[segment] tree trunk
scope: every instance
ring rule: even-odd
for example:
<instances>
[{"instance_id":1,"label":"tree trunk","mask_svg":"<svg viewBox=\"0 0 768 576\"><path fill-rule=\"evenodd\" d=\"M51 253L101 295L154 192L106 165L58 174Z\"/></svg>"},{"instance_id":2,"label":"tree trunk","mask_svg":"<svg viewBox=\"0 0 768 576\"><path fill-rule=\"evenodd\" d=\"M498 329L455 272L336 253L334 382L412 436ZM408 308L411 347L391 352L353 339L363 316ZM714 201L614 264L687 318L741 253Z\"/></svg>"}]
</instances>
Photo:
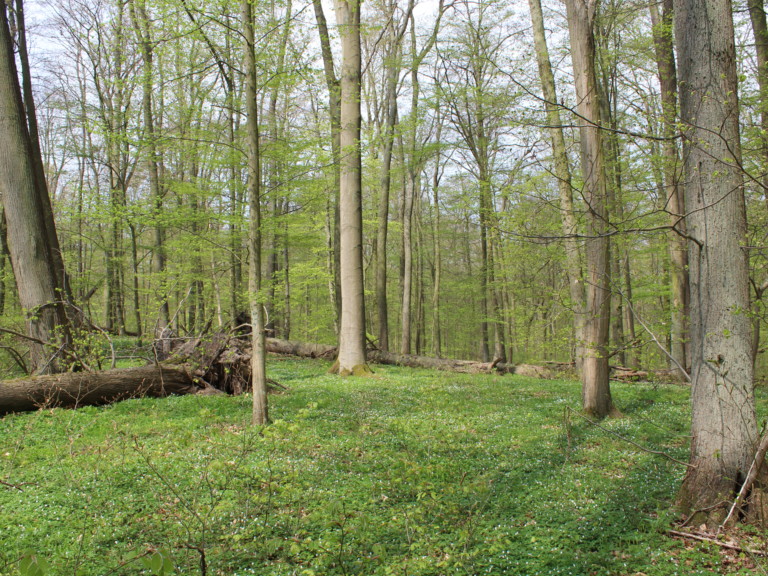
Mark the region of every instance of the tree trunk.
<instances>
[{"instance_id":1,"label":"tree trunk","mask_svg":"<svg viewBox=\"0 0 768 576\"><path fill-rule=\"evenodd\" d=\"M129 398L146 397L163 397L174 394L190 394L200 389L194 382L187 366L151 365L142 367L90 373L86 372L41 376L28 379L5 381L0 384L0 415L16 412L34 411L40 408L66 407L73 408L89 405L102 405Z\"/></svg>"},{"instance_id":2,"label":"tree trunk","mask_svg":"<svg viewBox=\"0 0 768 576\"><path fill-rule=\"evenodd\" d=\"M6 12L7 8L4 3L0 9L0 193L4 207L7 225L8 248L16 280L20 303L26 315L27 333L33 339L30 349L30 363L33 370L42 373L58 371L66 366L60 355L69 345L69 323L61 300L60 287L56 281L56 267L49 242L34 161L34 155L27 125L16 68L13 44Z\"/></svg>"},{"instance_id":3,"label":"tree trunk","mask_svg":"<svg viewBox=\"0 0 768 576\"><path fill-rule=\"evenodd\" d=\"M340 223L341 319L339 340L338 373L343 375L367 373L365 341L366 343L362 242L361 155L360 147L361 119L360 99L361 95L360 4L355 0L336 0L336 12L342 47L340 138Z\"/></svg>"},{"instance_id":4,"label":"tree trunk","mask_svg":"<svg viewBox=\"0 0 768 576\"><path fill-rule=\"evenodd\" d=\"M435 158L435 166L432 178L433 226L432 232L433 240L433 267L434 265L432 300L433 315L432 328L432 352L435 357L440 358L442 354L440 301L440 295L442 275L442 258L440 246L440 214L439 191L441 175L440 162L440 157L438 153ZM442 130L442 116L439 115L436 138L439 143Z\"/></svg>"},{"instance_id":5,"label":"tree trunk","mask_svg":"<svg viewBox=\"0 0 768 576\"><path fill-rule=\"evenodd\" d=\"M253 395L253 407L252 416L254 425L264 425L268 423L268 417L264 314L262 287L261 256L262 241L260 204L261 180L258 103L257 98L257 81L258 73L256 65L253 17L251 0L242 0L242 15L245 46L246 99L248 162L249 224L249 299L251 318L252 351L251 358L251 376Z\"/></svg>"},{"instance_id":6,"label":"tree trunk","mask_svg":"<svg viewBox=\"0 0 768 576\"><path fill-rule=\"evenodd\" d=\"M583 195L588 207L586 253L586 299L582 372L582 405L586 413L599 418L607 416L613 409L610 391L607 348L609 332L611 294L609 288L610 272L608 259L607 216L606 204L607 188L603 147L600 126L600 111L595 70L595 45L593 29L596 5L596 0L566 0L577 101L577 109L580 116L580 131L581 162L584 181Z\"/></svg>"},{"instance_id":7,"label":"tree trunk","mask_svg":"<svg viewBox=\"0 0 768 576\"><path fill-rule=\"evenodd\" d=\"M561 224L564 240L566 266L573 317L573 330L575 338L575 357L580 367L582 354L580 350L583 339L583 329L585 292L582 280L581 250L576 237L578 231L573 204L573 195L570 169L561 120L555 83L548 49L541 5L541 0L529 0L539 74L542 85L553 152L554 172L558 186L561 216Z\"/></svg>"},{"instance_id":8,"label":"tree trunk","mask_svg":"<svg viewBox=\"0 0 768 576\"><path fill-rule=\"evenodd\" d=\"M689 298L688 248L685 236L684 203L683 188L678 185L680 177L680 160L676 143L677 93L677 73L675 64L672 27L673 21L673 0L663 0L661 16L655 4L650 4L654 43L661 93L662 115L662 132L665 138L662 147L663 174L666 204L670 225L675 229L670 232L667 246L671 265L670 275L671 293L671 356L682 369L687 371L690 366L688 332Z\"/></svg>"},{"instance_id":9,"label":"tree trunk","mask_svg":"<svg viewBox=\"0 0 768 576\"><path fill-rule=\"evenodd\" d=\"M759 89L759 107L761 115L761 131L760 136L762 148L763 164L762 170L763 176L761 180L763 187L763 195L768 205L768 27L764 5L764 0L747 0L754 39L757 62L757 77Z\"/></svg>"},{"instance_id":10,"label":"tree trunk","mask_svg":"<svg viewBox=\"0 0 768 576\"><path fill-rule=\"evenodd\" d=\"M18 34L18 42L19 62L21 66L23 99L32 152L32 159L35 171L35 176L45 230L50 248L52 261L57 286L62 290L62 298L71 299L71 293L57 234L42 157L42 153L40 144L35 102L32 84L32 76L29 61L26 37L26 27L24 15L24 5L22 0L16 0L16 26Z\"/></svg>"},{"instance_id":11,"label":"tree trunk","mask_svg":"<svg viewBox=\"0 0 768 576\"><path fill-rule=\"evenodd\" d=\"M155 220L153 239L154 257L152 261L154 273L161 286L159 311L155 326L155 338L161 339L168 326L170 316L168 300L165 294L166 255L165 248L165 228L161 221L161 214L163 210L163 197L160 183L158 154L153 105L154 79L153 63L154 59L154 44L150 28L150 22L144 1L134 0L131 3L131 11L135 32L139 40L144 68L142 78L142 109L148 158L147 163L150 192Z\"/></svg>"},{"instance_id":12,"label":"tree trunk","mask_svg":"<svg viewBox=\"0 0 768 576\"><path fill-rule=\"evenodd\" d=\"M691 338L692 415L690 467L683 482L678 501L683 512L701 515L693 522L708 520L714 523L721 521L728 504L732 502L748 472L757 446L757 436L751 351L752 328L749 316L748 255L745 247L746 217L738 119L739 115L733 22L730 0L681 0L675 7L675 29L680 77L680 114L684 141L686 218L688 232L691 304L690 330Z\"/></svg>"},{"instance_id":13,"label":"tree trunk","mask_svg":"<svg viewBox=\"0 0 768 576\"><path fill-rule=\"evenodd\" d=\"M413 244L412 239L414 198L417 193L418 175L409 170L408 180L404 188L402 232L403 272L401 317L401 343L400 350L401 354L409 354L411 350L411 339L412 333L411 324L413 265Z\"/></svg>"},{"instance_id":14,"label":"tree trunk","mask_svg":"<svg viewBox=\"0 0 768 576\"><path fill-rule=\"evenodd\" d=\"M329 259L331 279L330 290L330 295L335 307L335 318L334 323L340 336L341 306L341 294L340 201L341 177L341 134L342 130L341 117L342 100L340 82L335 76L333 56L329 34L321 0L313 0L313 6L317 23L326 83L329 93L329 103L331 131L331 142L334 172L334 184L333 193L328 202L329 213L328 217L332 224L328 226L329 232ZM360 74L358 72L358 87Z\"/></svg>"},{"instance_id":15,"label":"tree trunk","mask_svg":"<svg viewBox=\"0 0 768 576\"><path fill-rule=\"evenodd\" d=\"M386 73L385 118L382 136L383 140L381 154L380 196L379 200L376 251L376 298L378 322L378 345L383 350L389 350L388 310L387 295L387 246L390 194L392 154L394 142L394 129L397 122L397 85L399 66L393 61L394 55L389 53L385 59Z\"/></svg>"},{"instance_id":16,"label":"tree trunk","mask_svg":"<svg viewBox=\"0 0 768 576\"><path fill-rule=\"evenodd\" d=\"M1 202L0 204L0 316L4 315L6 300L6 274L8 249L7 242L7 227L4 209Z\"/></svg>"}]
</instances>

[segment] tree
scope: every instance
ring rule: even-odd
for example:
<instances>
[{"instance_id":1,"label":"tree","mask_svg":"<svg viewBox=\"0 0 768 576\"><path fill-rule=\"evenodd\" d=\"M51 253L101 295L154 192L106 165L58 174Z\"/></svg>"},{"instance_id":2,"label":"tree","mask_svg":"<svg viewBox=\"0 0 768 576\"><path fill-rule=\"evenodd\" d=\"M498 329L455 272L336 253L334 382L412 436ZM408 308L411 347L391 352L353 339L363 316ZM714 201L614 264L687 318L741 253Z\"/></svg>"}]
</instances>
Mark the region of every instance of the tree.
<instances>
[{"instance_id":1,"label":"tree","mask_svg":"<svg viewBox=\"0 0 768 576\"><path fill-rule=\"evenodd\" d=\"M0 188L7 226L8 249L16 281L20 302L26 317L27 333L30 339L30 358L32 371L43 373L57 372L67 368L66 357L71 339L69 321L62 301L64 297L63 285L57 278L57 268L53 245L49 239L56 232L46 227L52 224L44 220L44 213L52 212L44 182L40 181L42 160L36 160L18 78L6 3L0 9Z\"/></svg>"},{"instance_id":2,"label":"tree","mask_svg":"<svg viewBox=\"0 0 768 576\"><path fill-rule=\"evenodd\" d=\"M340 115L340 195L339 199L341 300L341 315L339 339L339 353L336 368L341 375L366 373L368 369L366 362L365 302L364 295L362 242L362 206L360 137L361 131L361 76L360 3L356 0L336 0L335 9L341 38L342 52Z\"/></svg>"},{"instance_id":3,"label":"tree","mask_svg":"<svg viewBox=\"0 0 768 576\"><path fill-rule=\"evenodd\" d=\"M576 91L580 141L582 176L584 183L583 196L587 206L586 253L586 299L582 354L582 403L584 411L596 417L606 417L613 409L609 384L608 341L611 295L610 291L609 244L607 234L607 182L601 129L600 106L595 68L595 50L594 25L597 6L596 0L566 0L566 4Z\"/></svg>"},{"instance_id":4,"label":"tree","mask_svg":"<svg viewBox=\"0 0 768 576\"><path fill-rule=\"evenodd\" d=\"M132 0L130 6L135 33L139 42L144 68L142 78L142 108L147 149L150 193L155 214L158 219L163 207L163 195L161 190L157 144L154 116L153 80L154 44L151 27L145 0ZM153 271L161 279L166 272L165 228L158 220L154 230L154 246ZM154 337L162 339L166 336L165 332L168 327L170 316L167 298L162 297ZM137 332L141 336L141 320L137 309ZM167 355L170 351L167 345L167 340L164 340L164 351Z\"/></svg>"},{"instance_id":5,"label":"tree","mask_svg":"<svg viewBox=\"0 0 768 576\"><path fill-rule=\"evenodd\" d=\"M722 520L725 506L732 501L746 477L755 454L757 440L751 347L752 332L749 316L748 258L745 245L746 215L739 128L739 109L733 21L730 0L679 0L675 5L675 35L677 43L680 84L680 119L682 124L686 221L689 239L692 414L690 465L677 499L684 513L697 513L696 523L707 520L716 523Z\"/></svg>"},{"instance_id":6,"label":"tree","mask_svg":"<svg viewBox=\"0 0 768 576\"><path fill-rule=\"evenodd\" d=\"M571 174L561 119L555 83L546 38L541 0L529 0L535 47L539 73L545 104L553 154L554 175L557 180L559 195L562 227L564 242L566 269L573 312L573 330L575 337L577 350L575 355L577 362L581 363L581 353L579 349L581 345L583 324L583 309L585 297L584 285L582 281L581 256L580 249L577 239L577 223L574 210Z\"/></svg>"},{"instance_id":7,"label":"tree","mask_svg":"<svg viewBox=\"0 0 768 576\"><path fill-rule=\"evenodd\" d=\"M261 196L261 165L257 92L257 75L252 0L242 0L242 14L245 49L246 98L248 161L249 228L249 298L251 318L252 349L251 354L251 376L253 392L253 424L263 425L268 422L266 367L265 330L261 267L261 214L260 210Z\"/></svg>"},{"instance_id":8,"label":"tree","mask_svg":"<svg viewBox=\"0 0 768 576\"><path fill-rule=\"evenodd\" d=\"M689 314L689 299L687 245L685 237L684 200L682 187L678 185L680 173L680 160L677 144L674 138L676 129L675 123L677 115L677 74L674 57L672 24L673 24L673 0L663 0L661 15L655 3L650 5L650 10L653 27L653 37L661 94L663 141L662 147L663 175L665 191L665 207L669 214L669 221L673 229L670 235L668 245L671 267L670 273L672 294L671 325L672 357L682 370L687 370L689 363L687 326Z\"/></svg>"}]
</instances>

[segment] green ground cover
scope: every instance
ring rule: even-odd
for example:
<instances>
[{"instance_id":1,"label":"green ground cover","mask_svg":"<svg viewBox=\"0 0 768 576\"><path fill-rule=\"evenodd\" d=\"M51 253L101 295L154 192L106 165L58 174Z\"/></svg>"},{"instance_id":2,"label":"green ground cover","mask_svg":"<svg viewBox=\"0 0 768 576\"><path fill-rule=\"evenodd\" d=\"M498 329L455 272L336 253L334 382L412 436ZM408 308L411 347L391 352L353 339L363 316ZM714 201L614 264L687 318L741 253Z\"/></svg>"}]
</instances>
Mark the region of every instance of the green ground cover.
<instances>
[{"instance_id":1,"label":"green ground cover","mask_svg":"<svg viewBox=\"0 0 768 576\"><path fill-rule=\"evenodd\" d=\"M766 573L756 560L714 546L674 540L665 533L671 521L668 511L685 466L643 450L617 436L684 461L687 455L688 389L673 385L614 384L614 397L625 416L596 427L578 417L579 387L575 382L534 380L515 376L467 376L378 366L374 379L343 379L325 374L326 363L277 358L269 360L270 374L291 390L270 398L274 424L261 433L249 427L250 397L185 397L126 401L109 407L43 411L0 418L0 574L86 575L131 574L286 575L664 575Z\"/></svg>"}]
</instances>

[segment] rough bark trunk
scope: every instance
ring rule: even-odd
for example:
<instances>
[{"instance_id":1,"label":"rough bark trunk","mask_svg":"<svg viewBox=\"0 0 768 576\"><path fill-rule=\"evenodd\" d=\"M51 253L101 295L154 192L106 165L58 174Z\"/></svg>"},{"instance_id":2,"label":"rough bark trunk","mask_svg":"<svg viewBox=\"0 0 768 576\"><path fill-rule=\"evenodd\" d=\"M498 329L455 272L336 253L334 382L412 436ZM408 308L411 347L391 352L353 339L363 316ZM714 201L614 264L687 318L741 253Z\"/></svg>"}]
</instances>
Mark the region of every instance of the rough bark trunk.
<instances>
[{"instance_id":1,"label":"rough bark trunk","mask_svg":"<svg viewBox=\"0 0 768 576\"><path fill-rule=\"evenodd\" d=\"M720 522L747 475L757 446L757 436L751 351L752 328L749 316L748 255L745 247L746 217L738 118L737 74L731 4L729 0L680 0L675 6L675 29L680 77L680 112L684 142L684 179L689 252L691 307L690 327L691 341L692 416L690 468L683 482L678 501L683 512L701 515L693 521Z\"/></svg>"},{"instance_id":2,"label":"rough bark trunk","mask_svg":"<svg viewBox=\"0 0 768 576\"><path fill-rule=\"evenodd\" d=\"M174 394L189 394L201 389L194 383L189 371L185 366L153 365L135 368L121 369L92 373L86 372L41 376L28 379L5 381L0 384L0 415L16 412L32 411L42 408L66 407L73 408L90 405L102 405L129 398L146 397L162 397Z\"/></svg>"},{"instance_id":3,"label":"rough bark trunk","mask_svg":"<svg viewBox=\"0 0 768 576\"><path fill-rule=\"evenodd\" d=\"M32 79L27 46L24 4L22 0L16 0L16 25L18 33L18 44L19 62L21 66L23 99L32 152L32 157L37 185L37 193L40 199L41 213L45 227L45 231L50 249L56 283L66 298L71 299L71 293L56 229L42 157Z\"/></svg>"},{"instance_id":4,"label":"rough bark trunk","mask_svg":"<svg viewBox=\"0 0 768 576\"><path fill-rule=\"evenodd\" d=\"M55 372L63 367L61 353L66 351L69 340L69 323L61 302L60 286L56 283L56 270L46 229L33 159L34 155L27 127L15 63L13 44L6 12L7 7L4 3L0 9L0 192L6 216L8 246L17 285L20 303L26 314L27 333L32 339L30 359L32 370L42 372Z\"/></svg>"}]
</instances>

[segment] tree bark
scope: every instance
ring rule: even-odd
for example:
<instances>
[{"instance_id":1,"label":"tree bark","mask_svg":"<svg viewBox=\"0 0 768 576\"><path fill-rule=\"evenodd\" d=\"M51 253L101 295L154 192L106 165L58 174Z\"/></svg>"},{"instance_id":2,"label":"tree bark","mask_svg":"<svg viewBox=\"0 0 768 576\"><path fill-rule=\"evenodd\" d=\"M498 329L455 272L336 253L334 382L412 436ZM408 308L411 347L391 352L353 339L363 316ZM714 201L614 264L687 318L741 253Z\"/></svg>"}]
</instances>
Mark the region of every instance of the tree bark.
<instances>
[{"instance_id":1,"label":"tree bark","mask_svg":"<svg viewBox=\"0 0 768 576\"><path fill-rule=\"evenodd\" d=\"M19 62L21 66L23 102L30 140L37 187L45 230L50 248L55 280L64 297L71 300L71 293L56 229L42 157L32 79L26 36L26 29L23 0L16 0L16 24L18 35Z\"/></svg>"},{"instance_id":2,"label":"tree bark","mask_svg":"<svg viewBox=\"0 0 768 576\"><path fill-rule=\"evenodd\" d=\"M554 172L558 186L561 217L561 227L563 232L567 274L573 315L573 330L575 338L574 355L579 366L581 362L581 349L584 314L585 291L582 280L581 249L576 238L578 232L573 203L573 191L569 163L563 130L555 83L546 39L541 0L529 0L539 74L542 86L553 152Z\"/></svg>"},{"instance_id":3,"label":"tree bark","mask_svg":"<svg viewBox=\"0 0 768 576\"><path fill-rule=\"evenodd\" d=\"M333 193L328 202L328 229L329 259L331 279L329 287L331 298L335 307L335 318L334 323L340 335L341 307L340 218L340 207L341 135L341 87L334 70L334 63L327 23L323 9L321 0L313 0L313 6L317 24L326 83L329 94L329 103L331 134L331 143L334 172L334 184Z\"/></svg>"},{"instance_id":4,"label":"tree bark","mask_svg":"<svg viewBox=\"0 0 768 576\"><path fill-rule=\"evenodd\" d=\"M253 17L251 0L242 0L242 11L245 57L246 88L245 92L247 121L249 221L249 300L251 316L251 338L252 342L251 367L251 376L253 395L253 404L252 417L254 425L265 425L270 420L268 416L264 314L262 287L261 256L262 241L260 205L261 183L259 116L257 96L257 74Z\"/></svg>"},{"instance_id":5,"label":"tree bark","mask_svg":"<svg viewBox=\"0 0 768 576\"><path fill-rule=\"evenodd\" d=\"M338 372L342 375L358 374L367 372L365 344L366 340L362 245L361 155L360 147L361 119L360 101L361 95L360 3L356 0L336 0L336 14L341 38L342 54L340 125L340 228L341 318L339 340Z\"/></svg>"},{"instance_id":6,"label":"tree bark","mask_svg":"<svg viewBox=\"0 0 768 576\"><path fill-rule=\"evenodd\" d=\"M17 285L20 303L25 312L28 335L33 339L30 348L31 369L40 373L55 372L66 367L60 356L70 344L69 323L62 303L61 287L56 280L56 268L47 232L34 162L34 155L26 120L16 68L6 4L0 6L0 192L6 216L8 247Z\"/></svg>"},{"instance_id":7,"label":"tree bark","mask_svg":"<svg viewBox=\"0 0 768 576\"><path fill-rule=\"evenodd\" d=\"M695 522L706 520L719 523L729 502L733 500L748 472L757 446L757 436L751 351L752 328L749 316L748 255L745 247L746 216L738 118L739 112L733 23L730 0L680 0L675 6L675 29L680 77L680 113L684 143L684 180L689 251L691 306L690 330L691 338L692 420L690 466L677 500L684 513L699 511Z\"/></svg>"},{"instance_id":8,"label":"tree bark","mask_svg":"<svg viewBox=\"0 0 768 576\"><path fill-rule=\"evenodd\" d=\"M67 373L17 380L5 381L0 384L0 415L16 412L34 411L40 408L69 407L74 408L89 405L102 405L125 399L143 397L163 397L174 394L190 394L201 389L194 382L189 370L185 366L151 365L142 367L96 372Z\"/></svg>"},{"instance_id":9,"label":"tree bark","mask_svg":"<svg viewBox=\"0 0 768 576\"><path fill-rule=\"evenodd\" d=\"M677 94L677 74L674 56L673 37L673 0L663 0L661 15L655 3L650 4L654 43L661 93L662 115L662 132L665 138L662 147L663 177L664 181L666 209L669 215L669 222L673 229L669 235L668 246L671 268L670 272L671 296L671 356L686 372L690 367L688 332L689 304L689 285L687 243L685 236L684 203L683 187L678 185L680 177L680 159L676 142Z\"/></svg>"},{"instance_id":10,"label":"tree bark","mask_svg":"<svg viewBox=\"0 0 768 576\"><path fill-rule=\"evenodd\" d=\"M608 355L607 350L609 330L611 296L609 286L610 277L607 230L607 187L603 146L600 125L600 109L595 70L595 56L594 23L597 0L566 0L566 5L577 100L577 109L580 116L580 131L581 161L584 183L583 195L587 206L586 277L586 299L582 372L582 403L584 411L592 416L600 418L607 416L613 409L609 383Z\"/></svg>"},{"instance_id":11,"label":"tree bark","mask_svg":"<svg viewBox=\"0 0 768 576\"><path fill-rule=\"evenodd\" d=\"M149 184L155 221L153 233L154 255L152 262L153 272L163 288L161 290L159 312L155 328L155 338L162 339L170 319L168 299L165 293L166 254L165 243L165 228L161 221L161 214L163 210L163 196L160 183L157 139L155 127L153 97L154 85L153 77L154 47L145 1L133 0L131 4L131 15L140 46L144 68L142 78L142 109L147 150L147 166L149 177ZM136 329L141 333L141 325Z\"/></svg>"}]
</instances>

